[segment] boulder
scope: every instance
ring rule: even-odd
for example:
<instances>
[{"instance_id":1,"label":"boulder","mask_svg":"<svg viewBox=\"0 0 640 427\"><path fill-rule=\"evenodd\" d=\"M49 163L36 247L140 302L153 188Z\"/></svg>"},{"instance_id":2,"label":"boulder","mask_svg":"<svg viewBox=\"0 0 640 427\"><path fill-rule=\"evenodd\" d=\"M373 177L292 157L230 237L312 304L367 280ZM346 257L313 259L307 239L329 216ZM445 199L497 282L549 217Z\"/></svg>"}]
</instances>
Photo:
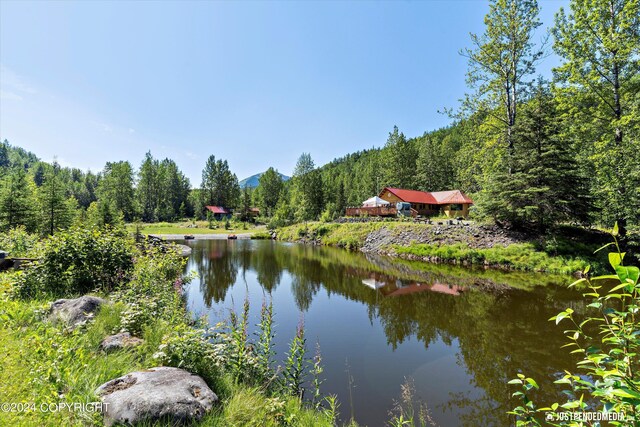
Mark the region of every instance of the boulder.
<instances>
[{"instance_id":1,"label":"boulder","mask_svg":"<svg viewBox=\"0 0 640 427\"><path fill-rule=\"evenodd\" d=\"M202 378L181 369L169 367L157 367L141 371L131 373L103 384L95 392L100 398L103 404L104 421L106 426L110 426L114 424L134 424L142 421L151 422L162 419L172 424L180 424L199 419L212 408L218 397L207 385Z\"/></svg>"},{"instance_id":2,"label":"boulder","mask_svg":"<svg viewBox=\"0 0 640 427\"><path fill-rule=\"evenodd\" d=\"M107 352L108 352L124 348L134 347L143 343L145 340L135 337L131 336L130 332L124 332L109 336L107 336L101 343L99 348Z\"/></svg>"},{"instance_id":3,"label":"boulder","mask_svg":"<svg viewBox=\"0 0 640 427\"><path fill-rule=\"evenodd\" d=\"M61 299L52 303L49 314L49 319L55 321L60 321L69 326L75 327L85 322L94 316L102 305L106 303L106 300L93 296L85 296L74 299Z\"/></svg>"}]
</instances>

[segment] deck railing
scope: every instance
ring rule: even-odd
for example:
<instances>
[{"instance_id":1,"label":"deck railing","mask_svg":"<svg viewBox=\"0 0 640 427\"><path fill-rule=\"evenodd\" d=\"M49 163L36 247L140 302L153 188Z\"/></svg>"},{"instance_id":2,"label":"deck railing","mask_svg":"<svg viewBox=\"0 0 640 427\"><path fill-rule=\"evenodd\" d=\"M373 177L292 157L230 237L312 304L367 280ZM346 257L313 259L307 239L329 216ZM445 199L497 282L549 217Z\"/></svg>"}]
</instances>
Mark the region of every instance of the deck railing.
<instances>
[{"instance_id":1,"label":"deck railing","mask_svg":"<svg viewBox=\"0 0 640 427\"><path fill-rule=\"evenodd\" d=\"M346 208L346 216L397 216L397 209L394 207L378 206L380 207L350 207Z\"/></svg>"}]
</instances>

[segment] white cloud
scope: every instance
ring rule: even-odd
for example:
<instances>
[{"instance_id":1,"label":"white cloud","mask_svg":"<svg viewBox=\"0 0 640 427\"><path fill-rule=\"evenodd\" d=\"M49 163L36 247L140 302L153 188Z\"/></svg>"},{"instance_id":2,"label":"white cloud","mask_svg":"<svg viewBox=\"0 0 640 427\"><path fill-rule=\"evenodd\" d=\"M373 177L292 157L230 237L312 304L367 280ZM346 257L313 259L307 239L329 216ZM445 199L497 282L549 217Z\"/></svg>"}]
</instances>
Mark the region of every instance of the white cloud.
<instances>
[{"instance_id":1,"label":"white cloud","mask_svg":"<svg viewBox=\"0 0 640 427\"><path fill-rule=\"evenodd\" d=\"M113 130L113 128L109 125L105 123L94 121L92 121L93 126L94 125L104 132L112 132Z\"/></svg>"},{"instance_id":2,"label":"white cloud","mask_svg":"<svg viewBox=\"0 0 640 427\"><path fill-rule=\"evenodd\" d=\"M0 65L0 85L4 90L22 93L32 95L37 93L37 90L32 86L26 82L24 78L15 73L11 70L3 65Z\"/></svg>"},{"instance_id":3,"label":"white cloud","mask_svg":"<svg viewBox=\"0 0 640 427\"><path fill-rule=\"evenodd\" d=\"M15 93L3 90L0 90L0 99L4 100L15 101L22 101L23 97Z\"/></svg>"}]
</instances>

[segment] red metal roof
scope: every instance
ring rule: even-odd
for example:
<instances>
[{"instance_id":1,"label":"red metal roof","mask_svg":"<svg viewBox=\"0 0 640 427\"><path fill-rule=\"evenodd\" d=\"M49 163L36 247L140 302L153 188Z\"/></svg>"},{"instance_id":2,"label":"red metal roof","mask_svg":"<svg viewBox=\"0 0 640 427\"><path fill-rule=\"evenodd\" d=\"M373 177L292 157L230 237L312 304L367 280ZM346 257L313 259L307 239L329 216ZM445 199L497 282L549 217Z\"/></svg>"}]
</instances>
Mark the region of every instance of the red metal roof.
<instances>
[{"instance_id":1,"label":"red metal roof","mask_svg":"<svg viewBox=\"0 0 640 427\"><path fill-rule=\"evenodd\" d=\"M436 204L473 204L473 200L466 196L462 191L458 190L452 190L448 191L432 192L430 194L437 200Z\"/></svg>"},{"instance_id":2,"label":"red metal roof","mask_svg":"<svg viewBox=\"0 0 640 427\"><path fill-rule=\"evenodd\" d=\"M215 214L228 214L229 212L225 209L223 207L215 206L206 206L206 208L210 211Z\"/></svg>"},{"instance_id":3,"label":"red metal roof","mask_svg":"<svg viewBox=\"0 0 640 427\"><path fill-rule=\"evenodd\" d=\"M437 200L429 193L421 191L401 189L386 187L381 191L380 196L382 196L387 190L405 202L412 203L438 204Z\"/></svg>"}]
</instances>

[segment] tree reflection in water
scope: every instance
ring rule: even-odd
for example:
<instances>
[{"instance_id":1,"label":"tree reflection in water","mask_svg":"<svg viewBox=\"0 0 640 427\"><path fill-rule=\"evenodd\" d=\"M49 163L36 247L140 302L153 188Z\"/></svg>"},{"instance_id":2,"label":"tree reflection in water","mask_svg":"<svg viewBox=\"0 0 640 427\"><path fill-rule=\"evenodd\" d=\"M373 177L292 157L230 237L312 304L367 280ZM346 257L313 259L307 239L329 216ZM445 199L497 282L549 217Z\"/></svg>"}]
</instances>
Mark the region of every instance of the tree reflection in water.
<instances>
[{"instance_id":1,"label":"tree reflection in water","mask_svg":"<svg viewBox=\"0 0 640 427\"><path fill-rule=\"evenodd\" d=\"M188 268L198 271L201 296L207 307L222 303L230 289L236 284L245 284L247 272L251 272L264 292L272 295L281 284L288 283L297 309L306 313L316 298L327 299L333 296L365 306L372 327L379 327L384 331L389 360L393 361L393 352L410 339L418 339L425 349L440 341L453 348L458 364L453 369L463 370L471 380L469 385L450 394L437 410L454 412L460 426L510 426L506 413L515 403L510 397L513 390L506 382L521 370L540 381L541 391L536 401L549 404L561 397L553 383L558 373L572 366L574 361L561 347L565 342L561 330L548 323L549 318L570 305L578 313L586 311L580 295L558 286L547 284L559 278L519 273L509 274L401 261L331 248L278 243L270 241L210 241L192 242L193 250ZM356 419L370 425L382 425L384 420L373 420L356 410ZM416 382L418 392L433 393L438 384L422 384ZM330 304L323 304L324 316L332 316L333 298ZM332 330L322 339L326 342L342 332ZM276 313L294 308L279 306L275 300ZM295 325L278 325L282 328L294 329ZM389 405L394 395L389 389ZM357 393L368 393L362 387Z\"/></svg>"}]
</instances>

